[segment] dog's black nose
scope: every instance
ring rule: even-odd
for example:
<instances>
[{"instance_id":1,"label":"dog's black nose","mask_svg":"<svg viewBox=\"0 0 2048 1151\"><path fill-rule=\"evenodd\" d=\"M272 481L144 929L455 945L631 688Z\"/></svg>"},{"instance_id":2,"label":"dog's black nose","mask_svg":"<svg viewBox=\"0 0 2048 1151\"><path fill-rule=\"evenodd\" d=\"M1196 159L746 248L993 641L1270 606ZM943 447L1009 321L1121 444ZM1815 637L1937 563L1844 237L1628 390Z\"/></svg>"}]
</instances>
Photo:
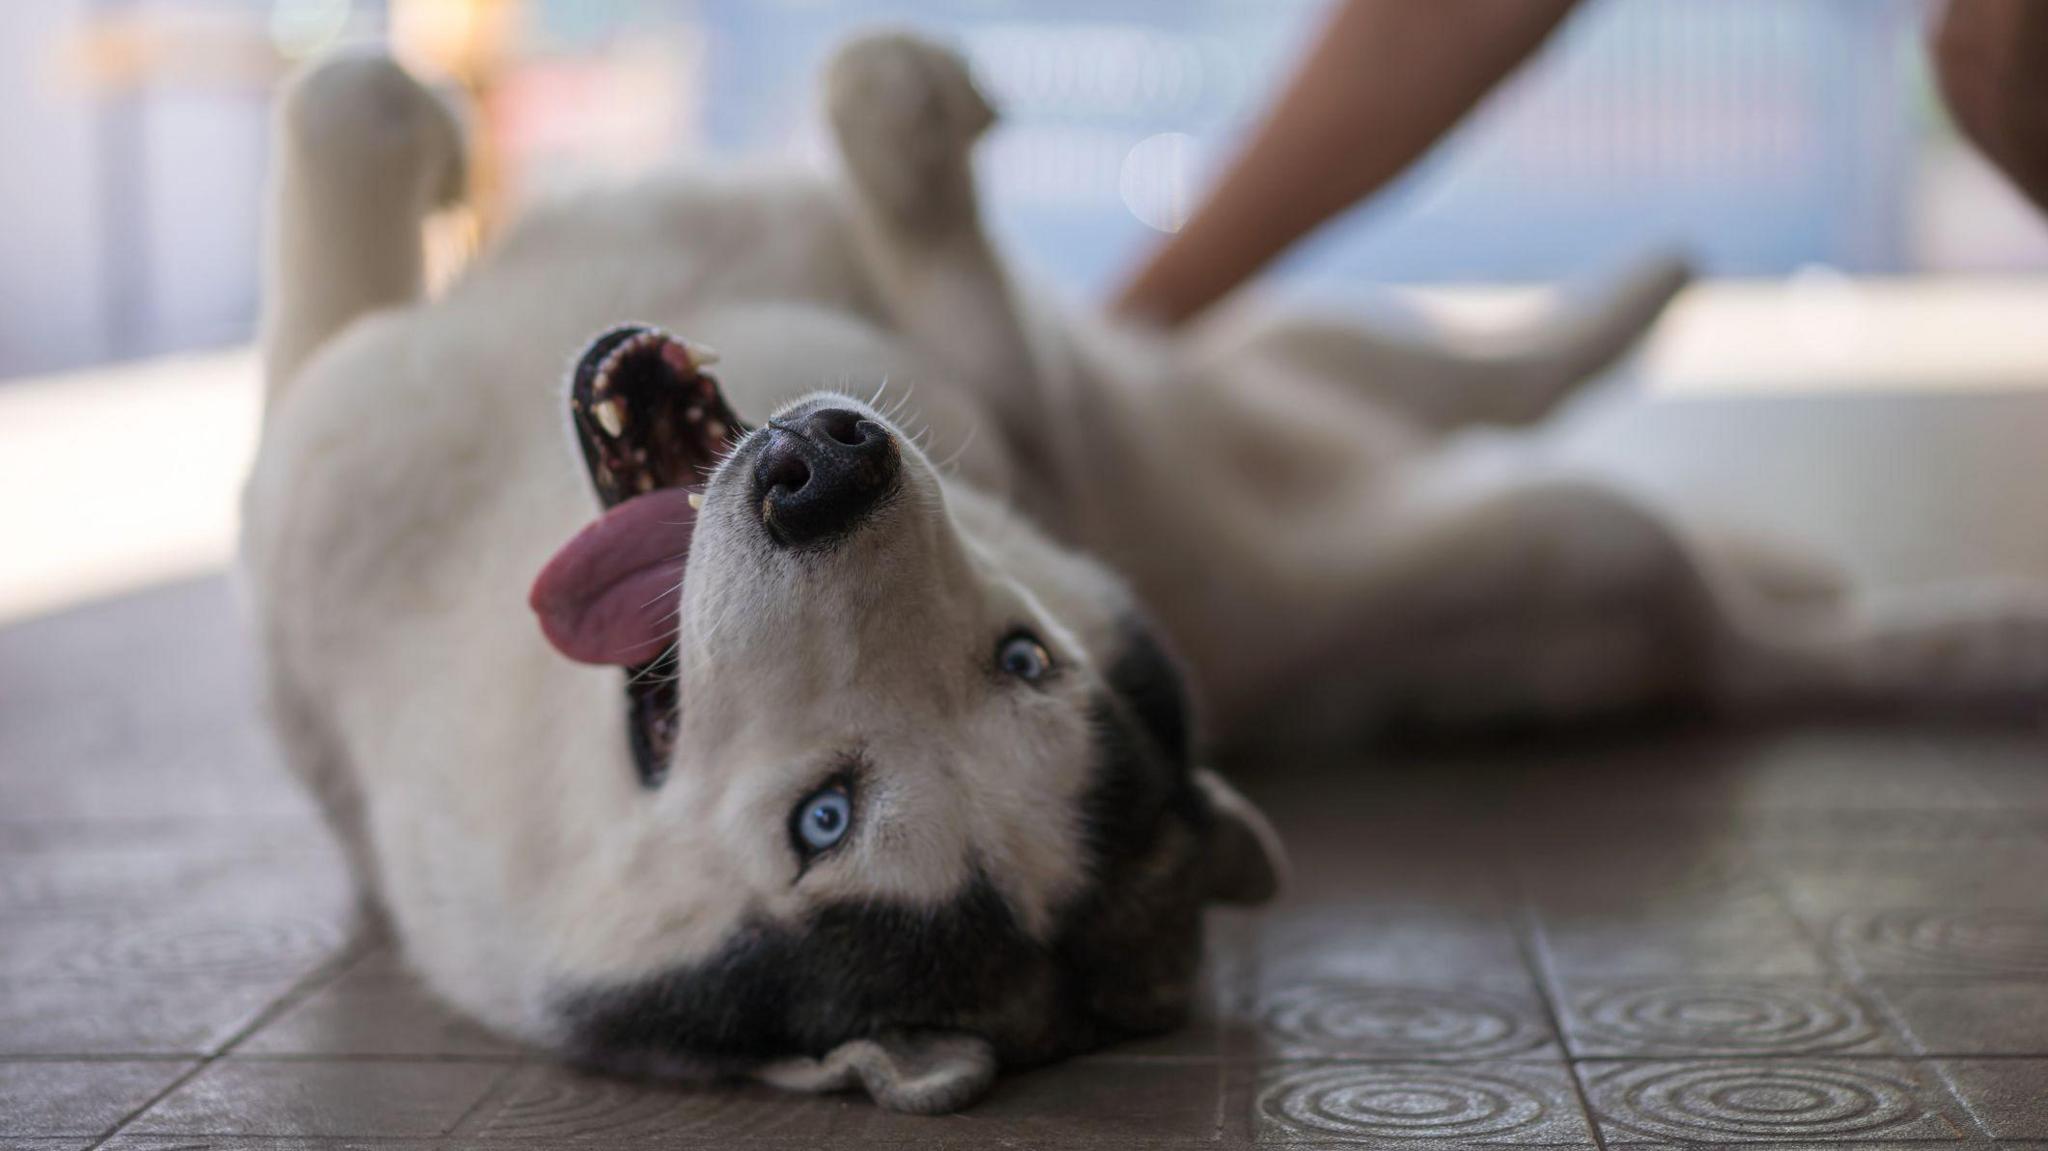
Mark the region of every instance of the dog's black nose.
<instances>
[{"instance_id":1,"label":"dog's black nose","mask_svg":"<svg viewBox=\"0 0 2048 1151\"><path fill-rule=\"evenodd\" d=\"M830 539L851 529L896 486L900 465L898 447L883 425L845 408L824 407L788 421L772 420L763 433L769 438L756 458L754 472L763 520L774 539L786 545L803 545Z\"/></svg>"}]
</instances>

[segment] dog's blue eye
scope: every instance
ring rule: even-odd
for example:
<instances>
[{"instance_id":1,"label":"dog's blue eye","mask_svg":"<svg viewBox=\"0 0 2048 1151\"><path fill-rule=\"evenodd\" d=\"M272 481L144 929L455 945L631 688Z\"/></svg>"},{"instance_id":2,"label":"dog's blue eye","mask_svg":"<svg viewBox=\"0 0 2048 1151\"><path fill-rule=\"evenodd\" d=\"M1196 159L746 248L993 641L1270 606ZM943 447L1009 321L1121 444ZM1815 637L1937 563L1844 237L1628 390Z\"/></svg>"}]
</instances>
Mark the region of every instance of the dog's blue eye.
<instances>
[{"instance_id":1,"label":"dog's blue eye","mask_svg":"<svg viewBox=\"0 0 2048 1151\"><path fill-rule=\"evenodd\" d=\"M1017 632L1004 639L997 652L997 665L1003 673L1031 683L1043 678L1052 668L1052 659L1044 645L1034 636L1027 632Z\"/></svg>"},{"instance_id":2,"label":"dog's blue eye","mask_svg":"<svg viewBox=\"0 0 2048 1151\"><path fill-rule=\"evenodd\" d=\"M794 814L793 831L800 850L807 856L836 846L845 836L852 822L852 803L850 795L842 784L834 783L812 794L800 802Z\"/></svg>"}]
</instances>

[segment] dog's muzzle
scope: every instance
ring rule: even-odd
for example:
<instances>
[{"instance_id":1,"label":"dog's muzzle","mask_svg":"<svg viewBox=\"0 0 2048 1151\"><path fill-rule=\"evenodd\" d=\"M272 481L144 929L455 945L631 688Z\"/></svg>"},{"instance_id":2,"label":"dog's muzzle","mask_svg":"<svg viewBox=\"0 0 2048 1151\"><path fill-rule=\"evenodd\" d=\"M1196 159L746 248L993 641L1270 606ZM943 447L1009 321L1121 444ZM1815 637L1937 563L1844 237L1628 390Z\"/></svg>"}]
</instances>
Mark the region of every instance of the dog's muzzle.
<instances>
[{"instance_id":1,"label":"dog's muzzle","mask_svg":"<svg viewBox=\"0 0 2048 1151\"><path fill-rule=\"evenodd\" d=\"M893 435L879 422L851 409L828 406L773 420L761 432L767 439L756 455L753 469L760 516L772 539L785 546L802 547L834 541L852 531L895 491L901 473L900 451Z\"/></svg>"}]
</instances>

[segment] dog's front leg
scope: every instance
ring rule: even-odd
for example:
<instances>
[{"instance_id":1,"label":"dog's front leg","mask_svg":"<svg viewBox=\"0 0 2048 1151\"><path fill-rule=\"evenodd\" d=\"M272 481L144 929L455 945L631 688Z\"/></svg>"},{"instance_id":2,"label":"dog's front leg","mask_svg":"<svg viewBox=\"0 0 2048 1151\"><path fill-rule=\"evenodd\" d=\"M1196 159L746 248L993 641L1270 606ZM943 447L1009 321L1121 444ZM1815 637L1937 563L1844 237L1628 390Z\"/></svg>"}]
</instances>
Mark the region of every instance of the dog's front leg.
<instances>
[{"instance_id":1,"label":"dog's front leg","mask_svg":"<svg viewBox=\"0 0 2048 1151\"><path fill-rule=\"evenodd\" d=\"M942 383L967 390L998 426L994 427L1025 471L1045 481L1064 475L1051 431L1042 358L1029 333L1013 289L981 226L969 156L973 144L995 118L955 53L911 36L886 33L859 39L842 48L827 68L827 110L854 193L855 238L888 320L945 378Z\"/></svg>"}]
</instances>

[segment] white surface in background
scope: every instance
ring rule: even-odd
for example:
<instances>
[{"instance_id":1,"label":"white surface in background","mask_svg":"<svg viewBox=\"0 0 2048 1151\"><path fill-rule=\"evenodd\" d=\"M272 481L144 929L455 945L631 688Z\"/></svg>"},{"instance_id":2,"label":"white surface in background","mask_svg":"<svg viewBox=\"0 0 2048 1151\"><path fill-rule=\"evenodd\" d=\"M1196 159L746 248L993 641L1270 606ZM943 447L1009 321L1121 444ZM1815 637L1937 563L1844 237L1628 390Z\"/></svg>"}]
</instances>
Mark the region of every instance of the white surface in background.
<instances>
[{"instance_id":1,"label":"white surface in background","mask_svg":"<svg viewBox=\"0 0 2048 1151\"><path fill-rule=\"evenodd\" d=\"M60 607L220 568L232 554L239 486L253 456L258 418L256 361L246 350L169 358L116 368L0 384L0 621L40 614Z\"/></svg>"},{"instance_id":2,"label":"white surface in background","mask_svg":"<svg viewBox=\"0 0 2048 1151\"><path fill-rule=\"evenodd\" d=\"M1561 455L1704 518L1724 519L1814 541L1873 583L1910 582L1988 568L2048 576L2048 281L1863 282L1817 273L1783 282L1703 284L1681 297L1653 335L1636 372L1645 397L1597 404L1558 429ZM233 554L237 489L252 457L259 417L255 357L239 350L0 385L0 622L223 567ZM1417 310L1449 327L1485 331L1539 313L1552 295L1540 290L1467 288L1404 292Z\"/></svg>"}]
</instances>

